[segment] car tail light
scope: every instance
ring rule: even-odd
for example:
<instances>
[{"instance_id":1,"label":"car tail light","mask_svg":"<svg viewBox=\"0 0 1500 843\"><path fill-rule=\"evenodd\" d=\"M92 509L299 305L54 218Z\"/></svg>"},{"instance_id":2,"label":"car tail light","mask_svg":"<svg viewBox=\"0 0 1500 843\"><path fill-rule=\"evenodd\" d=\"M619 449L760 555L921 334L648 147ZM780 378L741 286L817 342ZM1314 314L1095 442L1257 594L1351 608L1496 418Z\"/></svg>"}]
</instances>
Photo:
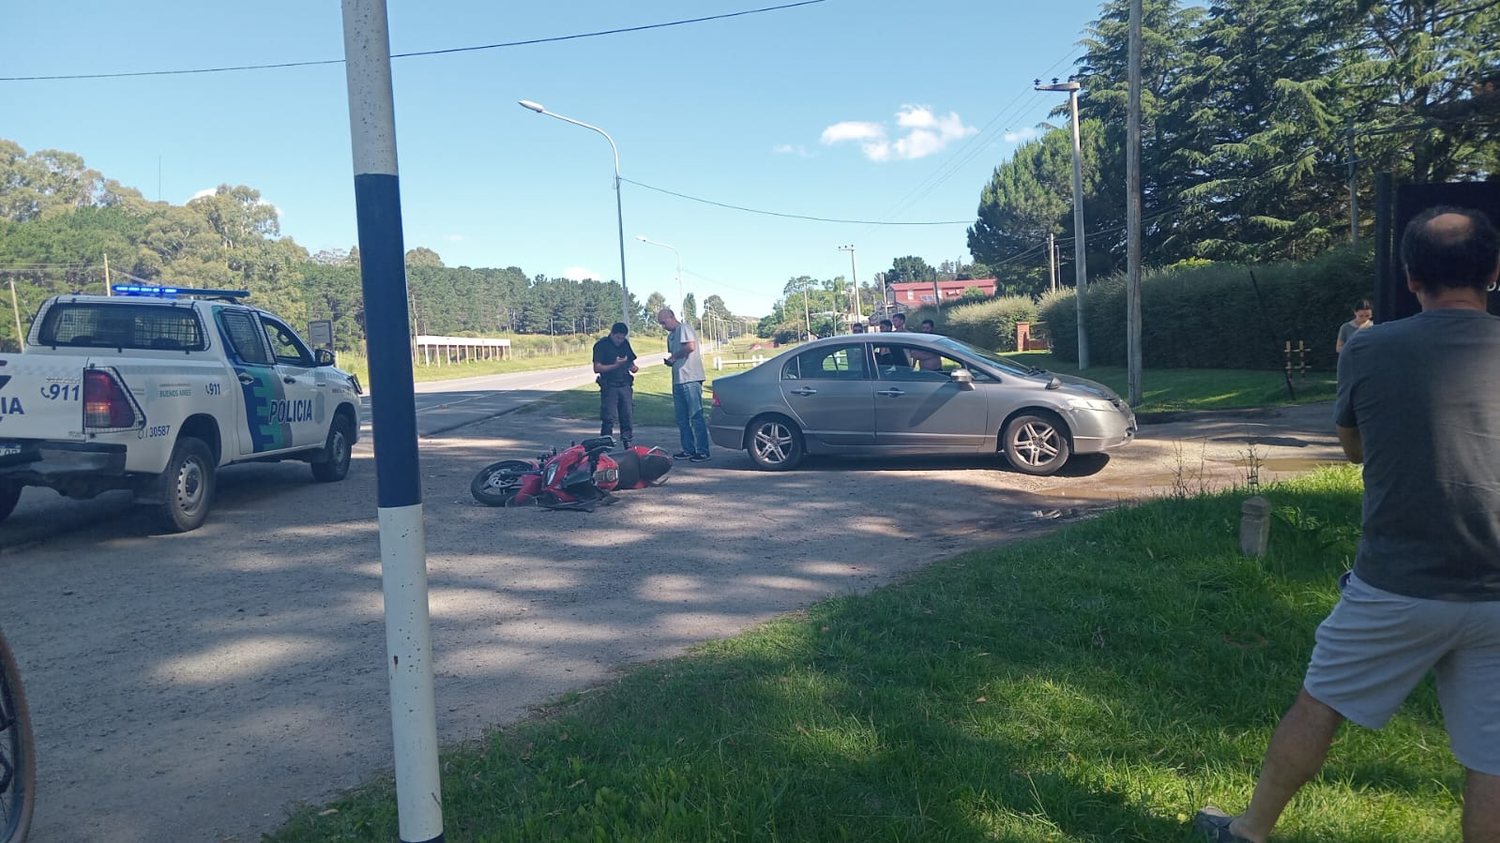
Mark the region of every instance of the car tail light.
<instances>
[{"instance_id":1,"label":"car tail light","mask_svg":"<svg viewBox=\"0 0 1500 843\"><path fill-rule=\"evenodd\" d=\"M91 370L84 373L83 395L84 405L84 429L128 429L137 425L136 415L132 403L116 379L106 371Z\"/></svg>"},{"instance_id":2,"label":"car tail light","mask_svg":"<svg viewBox=\"0 0 1500 843\"><path fill-rule=\"evenodd\" d=\"M715 393L710 407L717 408L721 406L719 398Z\"/></svg>"}]
</instances>

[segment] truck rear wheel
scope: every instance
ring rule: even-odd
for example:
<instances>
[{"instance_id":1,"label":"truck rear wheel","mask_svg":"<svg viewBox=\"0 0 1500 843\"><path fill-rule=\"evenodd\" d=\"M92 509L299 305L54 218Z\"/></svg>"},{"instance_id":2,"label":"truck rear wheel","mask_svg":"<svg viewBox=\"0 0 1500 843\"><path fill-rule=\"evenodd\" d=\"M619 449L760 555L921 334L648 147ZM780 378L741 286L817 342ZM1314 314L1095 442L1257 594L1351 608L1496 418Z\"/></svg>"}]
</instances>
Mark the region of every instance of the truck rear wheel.
<instances>
[{"instance_id":1,"label":"truck rear wheel","mask_svg":"<svg viewBox=\"0 0 1500 843\"><path fill-rule=\"evenodd\" d=\"M13 511L17 504L22 488L21 484L8 481L0 481L0 521L4 521Z\"/></svg>"},{"instance_id":2,"label":"truck rear wheel","mask_svg":"<svg viewBox=\"0 0 1500 843\"><path fill-rule=\"evenodd\" d=\"M187 532L197 529L206 520L215 487L216 469L211 452L204 442L196 438L184 436L177 441L166 469L158 479L161 501L157 514L160 525L169 532Z\"/></svg>"}]
</instances>

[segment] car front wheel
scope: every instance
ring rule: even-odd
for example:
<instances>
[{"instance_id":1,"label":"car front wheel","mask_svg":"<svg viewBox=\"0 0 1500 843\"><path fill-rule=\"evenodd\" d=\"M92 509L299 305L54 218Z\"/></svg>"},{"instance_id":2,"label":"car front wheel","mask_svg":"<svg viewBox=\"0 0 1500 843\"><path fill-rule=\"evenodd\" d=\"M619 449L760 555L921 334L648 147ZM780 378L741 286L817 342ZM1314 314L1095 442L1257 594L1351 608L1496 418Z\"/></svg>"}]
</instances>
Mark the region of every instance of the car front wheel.
<instances>
[{"instance_id":1,"label":"car front wheel","mask_svg":"<svg viewBox=\"0 0 1500 843\"><path fill-rule=\"evenodd\" d=\"M1007 424L1002 434L1003 450L1011 465L1022 473L1038 476L1046 476L1057 472L1067 461L1070 455L1070 448L1066 432L1060 419L1050 413L1035 412L1018 415Z\"/></svg>"},{"instance_id":2,"label":"car front wheel","mask_svg":"<svg viewBox=\"0 0 1500 843\"><path fill-rule=\"evenodd\" d=\"M802 435L795 425L786 418L778 416L764 416L754 419L747 429L747 451L754 462L760 469L776 471L789 470L799 464L804 454Z\"/></svg>"}]
</instances>

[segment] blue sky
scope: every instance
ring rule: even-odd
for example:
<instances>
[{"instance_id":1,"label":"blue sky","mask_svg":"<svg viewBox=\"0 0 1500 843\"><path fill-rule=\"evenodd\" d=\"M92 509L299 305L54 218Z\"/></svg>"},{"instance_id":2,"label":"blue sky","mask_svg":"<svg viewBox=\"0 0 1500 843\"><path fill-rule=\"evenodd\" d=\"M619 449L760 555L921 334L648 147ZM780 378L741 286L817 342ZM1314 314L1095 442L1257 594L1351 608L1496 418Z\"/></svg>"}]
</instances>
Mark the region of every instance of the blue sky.
<instances>
[{"instance_id":1,"label":"blue sky","mask_svg":"<svg viewBox=\"0 0 1500 843\"><path fill-rule=\"evenodd\" d=\"M636 241L638 234L680 250L685 288L699 299L717 293L739 315L764 315L792 276L848 277L852 243L862 282L909 253L933 263L968 257L965 233L989 176L1063 98L1031 90L1032 79L1069 74L1085 29L1099 12L1098 0L1062 0L1041 4L994 0L826 0L812 5L689 25L543 44L393 60L406 248L432 248L451 266L519 266L531 275L619 278L619 260L612 158L604 137L516 105L522 98L608 131L618 145L623 178L714 202L785 214L881 222L958 222L944 225L844 224L774 217L716 207L625 183L622 194L628 286L641 299L654 290L676 300L676 258L670 250ZM88 165L152 198L179 204L222 183L252 186L280 211L282 233L313 251L356 244L346 82L342 64L245 72L53 81L0 81L0 134L32 152L49 148L81 153ZM10 3L0 15L7 38L0 65L2 77L168 70L343 58L340 3L272 0L254 4L143 0L129 4L89 0L75 4ZM777 0L527 3L394 1L389 6L392 52L401 53L561 36L764 8Z\"/></svg>"}]
</instances>

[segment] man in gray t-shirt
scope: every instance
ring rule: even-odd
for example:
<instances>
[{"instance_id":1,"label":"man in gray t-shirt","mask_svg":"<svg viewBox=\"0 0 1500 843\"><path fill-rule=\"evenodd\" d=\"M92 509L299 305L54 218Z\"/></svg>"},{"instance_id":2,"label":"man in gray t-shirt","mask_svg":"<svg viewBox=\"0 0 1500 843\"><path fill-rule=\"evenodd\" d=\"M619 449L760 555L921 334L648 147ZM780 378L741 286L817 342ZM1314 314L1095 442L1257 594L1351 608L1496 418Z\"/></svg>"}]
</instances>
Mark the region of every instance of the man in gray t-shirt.
<instances>
[{"instance_id":1,"label":"man in gray t-shirt","mask_svg":"<svg viewBox=\"0 0 1500 843\"><path fill-rule=\"evenodd\" d=\"M1347 719L1367 728L1381 728L1428 672L1433 672L1453 754L1466 770L1463 825L1465 841L1500 841L1500 396L1491 372L1500 353L1500 319L1487 313L1487 290L1500 276L1500 235L1481 212L1443 207L1418 215L1408 226L1400 244L1409 288L1422 304L1420 314L1356 331L1341 350L1334 424L1349 461L1364 464L1363 531L1353 570L1342 579L1340 601L1320 626L1301 692L1274 732L1249 808L1236 817L1208 805L1195 816L1195 826L1216 841L1264 841L1293 795L1318 772L1339 726Z\"/></svg>"},{"instance_id":2,"label":"man in gray t-shirt","mask_svg":"<svg viewBox=\"0 0 1500 843\"><path fill-rule=\"evenodd\" d=\"M710 459L710 444L702 402L702 387L706 374L696 336L691 326L678 320L671 309L665 307L657 315L657 322L668 330L668 356L664 362L672 367L674 408L681 441L682 449L673 458L701 462Z\"/></svg>"}]
</instances>

